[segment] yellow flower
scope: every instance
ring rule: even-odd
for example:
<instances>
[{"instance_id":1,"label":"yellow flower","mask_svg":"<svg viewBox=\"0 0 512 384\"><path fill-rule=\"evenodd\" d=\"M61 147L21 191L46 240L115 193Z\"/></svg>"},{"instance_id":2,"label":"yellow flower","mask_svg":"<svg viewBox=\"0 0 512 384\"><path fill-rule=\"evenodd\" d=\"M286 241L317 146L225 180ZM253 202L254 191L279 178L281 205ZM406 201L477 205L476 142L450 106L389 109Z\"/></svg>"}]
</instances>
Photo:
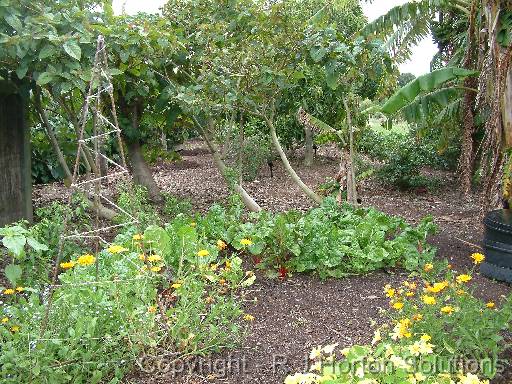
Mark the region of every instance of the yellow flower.
<instances>
[{"instance_id":1,"label":"yellow flower","mask_svg":"<svg viewBox=\"0 0 512 384\"><path fill-rule=\"evenodd\" d=\"M15 290L10 288L9 289L5 289L3 293L6 295L11 295L15 293Z\"/></svg>"},{"instance_id":2,"label":"yellow flower","mask_svg":"<svg viewBox=\"0 0 512 384\"><path fill-rule=\"evenodd\" d=\"M218 264L211 264L210 269L212 271L216 271L218 268Z\"/></svg>"},{"instance_id":3,"label":"yellow flower","mask_svg":"<svg viewBox=\"0 0 512 384\"><path fill-rule=\"evenodd\" d=\"M417 288L417 284L415 282L411 283L410 283L407 281L406 280L403 284L403 285L411 290L416 290Z\"/></svg>"},{"instance_id":4,"label":"yellow flower","mask_svg":"<svg viewBox=\"0 0 512 384\"><path fill-rule=\"evenodd\" d=\"M194 228L194 226L195 228L197 224L195 223L197 222L192 222L191 224L190 222L190 226Z\"/></svg>"},{"instance_id":5,"label":"yellow flower","mask_svg":"<svg viewBox=\"0 0 512 384\"><path fill-rule=\"evenodd\" d=\"M406 297L411 297L415 295L415 293L413 292L406 292Z\"/></svg>"},{"instance_id":6,"label":"yellow flower","mask_svg":"<svg viewBox=\"0 0 512 384\"><path fill-rule=\"evenodd\" d=\"M422 297L423 302L428 305L434 305L436 304L436 300L435 297L426 295Z\"/></svg>"},{"instance_id":7,"label":"yellow flower","mask_svg":"<svg viewBox=\"0 0 512 384\"><path fill-rule=\"evenodd\" d=\"M322 348L320 347L316 347L315 349L314 347L312 351L311 351L309 356L310 360L315 360L322 356Z\"/></svg>"},{"instance_id":8,"label":"yellow flower","mask_svg":"<svg viewBox=\"0 0 512 384\"><path fill-rule=\"evenodd\" d=\"M486 305L486 307L491 309L495 307L495 303L493 302L488 302Z\"/></svg>"},{"instance_id":9,"label":"yellow flower","mask_svg":"<svg viewBox=\"0 0 512 384\"><path fill-rule=\"evenodd\" d=\"M391 298L395 296L395 289L389 288L385 290L386 294L386 298L387 297Z\"/></svg>"},{"instance_id":10,"label":"yellow flower","mask_svg":"<svg viewBox=\"0 0 512 384\"><path fill-rule=\"evenodd\" d=\"M423 334L420 338L421 340L425 342L429 342L431 340L431 336L427 334Z\"/></svg>"},{"instance_id":11,"label":"yellow flower","mask_svg":"<svg viewBox=\"0 0 512 384\"><path fill-rule=\"evenodd\" d=\"M232 261L227 260L225 263L225 270L227 271L231 270L232 263L230 262Z\"/></svg>"},{"instance_id":12,"label":"yellow flower","mask_svg":"<svg viewBox=\"0 0 512 384\"><path fill-rule=\"evenodd\" d=\"M74 267L75 263L74 261L71 261L67 262L63 262L59 264L62 269L70 269Z\"/></svg>"},{"instance_id":13,"label":"yellow flower","mask_svg":"<svg viewBox=\"0 0 512 384\"><path fill-rule=\"evenodd\" d=\"M155 307L157 306L149 306L148 308L148 312L151 313L155 313L157 308Z\"/></svg>"},{"instance_id":14,"label":"yellow flower","mask_svg":"<svg viewBox=\"0 0 512 384\"><path fill-rule=\"evenodd\" d=\"M249 314L245 314L243 317L244 320L247 321L251 322L254 321L255 317Z\"/></svg>"},{"instance_id":15,"label":"yellow flower","mask_svg":"<svg viewBox=\"0 0 512 384\"><path fill-rule=\"evenodd\" d=\"M133 235L132 239L136 241L139 241L144 239L144 235L140 234L137 234Z\"/></svg>"},{"instance_id":16,"label":"yellow flower","mask_svg":"<svg viewBox=\"0 0 512 384\"><path fill-rule=\"evenodd\" d=\"M465 283L469 282L472 278L471 276L466 274L463 274L458 276L457 275L456 279L459 284Z\"/></svg>"},{"instance_id":17,"label":"yellow flower","mask_svg":"<svg viewBox=\"0 0 512 384\"><path fill-rule=\"evenodd\" d=\"M401 302L396 302L392 305L393 309L397 310L401 310L404 306L405 305Z\"/></svg>"},{"instance_id":18,"label":"yellow flower","mask_svg":"<svg viewBox=\"0 0 512 384\"><path fill-rule=\"evenodd\" d=\"M95 263L96 259L93 255L89 254L85 254L85 255L80 256L77 261L79 265L86 266L91 265Z\"/></svg>"},{"instance_id":19,"label":"yellow flower","mask_svg":"<svg viewBox=\"0 0 512 384\"><path fill-rule=\"evenodd\" d=\"M382 338L380 330L376 330L378 331L375 331L374 336L372 340L371 344L374 345L378 342L382 340Z\"/></svg>"},{"instance_id":20,"label":"yellow flower","mask_svg":"<svg viewBox=\"0 0 512 384\"><path fill-rule=\"evenodd\" d=\"M151 262L161 261L162 259L163 258L159 255L152 255L148 257L148 261Z\"/></svg>"},{"instance_id":21,"label":"yellow flower","mask_svg":"<svg viewBox=\"0 0 512 384\"><path fill-rule=\"evenodd\" d=\"M473 253L471 256L472 259L474 264L477 265L481 263L485 260L485 256L483 254L479 253Z\"/></svg>"},{"instance_id":22,"label":"yellow flower","mask_svg":"<svg viewBox=\"0 0 512 384\"><path fill-rule=\"evenodd\" d=\"M253 242L249 239L248 239L245 238L240 240L241 245L245 246L249 246L253 244Z\"/></svg>"},{"instance_id":23,"label":"yellow flower","mask_svg":"<svg viewBox=\"0 0 512 384\"><path fill-rule=\"evenodd\" d=\"M218 240L217 243L217 248L222 251L223 250L226 248L227 248L227 244L222 240Z\"/></svg>"},{"instance_id":24,"label":"yellow flower","mask_svg":"<svg viewBox=\"0 0 512 384\"><path fill-rule=\"evenodd\" d=\"M146 258L145 254L139 254L138 257L141 261L145 261L146 259Z\"/></svg>"},{"instance_id":25,"label":"yellow flower","mask_svg":"<svg viewBox=\"0 0 512 384\"><path fill-rule=\"evenodd\" d=\"M5 324L6 323L10 320L9 319L8 317L4 317L1 319L1 323Z\"/></svg>"},{"instance_id":26,"label":"yellow flower","mask_svg":"<svg viewBox=\"0 0 512 384\"><path fill-rule=\"evenodd\" d=\"M117 254L128 251L129 250L119 245L115 245L115 244L107 248L107 251L112 254Z\"/></svg>"},{"instance_id":27,"label":"yellow flower","mask_svg":"<svg viewBox=\"0 0 512 384\"><path fill-rule=\"evenodd\" d=\"M20 293L24 291L25 289L24 287L18 286L20 287L16 287L16 291Z\"/></svg>"},{"instance_id":28,"label":"yellow flower","mask_svg":"<svg viewBox=\"0 0 512 384\"><path fill-rule=\"evenodd\" d=\"M205 257L209 255L210 254L208 250L204 249L202 250L201 250L196 254L200 257Z\"/></svg>"},{"instance_id":29,"label":"yellow flower","mask_svg":"<svg viewBox=\"0 0 512 384\"><path fill-rule=\"evenodd\" d=\"M417 314L413 315L412 319L415 321L421 321L423 319L423 315L421 314Z\"/></svg>"},{"instance_id":30,"label":"yellow flower","mask_svg":"<svg viewBox=\"0 0 512 384\"><path fill-rule=\"evenodd\" d=\"M10 328L11 332L15 333L19 331L20 330L20 326L16 325L15 325Z\"/></svg>"},{"instance_id":31,"label":"yellow flower","mask_svg":"<svg viewBox=\"0 0 512 384\"><path fill-rule=\"evenodd\" d=\"M464 295L466 292L462 289L460 289L456 291L457 295Z\"/></svg>"},{"instance_id":32,"label":"yellow flower","mask_svg":"<svg viewBox=\"0 0 512 384\"><path fill-rule=\"evenodd\" d=\"M432 286L427 286L426 289L429 292L434 293L438 293L440 292L449 286L449 283L446 281L445 281L438 283L434 283L434 285Z\"/></svg>"},{"instance_id":33,"label":"yellow flower","mask_svg":"<svg viewBox=\"0 0 512 384\"><path fill-rule=\"evenodd\" d=\"M179 289L182 285L181 283L175 283L170 286L174 289Z\"/></svg>"},{"instance_id":34,"label":"yellow flower","mask_svg":"<svg viewBox=\"0 0 512 384\"><path fill-rule=\"evenodd\" d=\"M426 265L425 263L424 270L425 272L429 272L430 271L434 268L433 264L429 263L427 263Z\"/></svg>"},{"instance_id":35,"label":"yellow flower","mask_svg":"<svg viewBox=\"0 0 512 384\"><path fill-rule=\"evenodd\" d=\"M151 271L157 273L161 271L162 267L160 266L154 266L150 268Z\"/></svg>"},{"instance_id":36,"label":"yellow flower","mask_svg":"<svg viewBox=\"0 0 512 384\"><path fill-rule=\"evenodd\" d=\"M451 306L447 305L447 306L442 307L440 311L442 312L440 313L444 313L450 315L454 312L454 308Z\"/></svg>"}]
</instances>

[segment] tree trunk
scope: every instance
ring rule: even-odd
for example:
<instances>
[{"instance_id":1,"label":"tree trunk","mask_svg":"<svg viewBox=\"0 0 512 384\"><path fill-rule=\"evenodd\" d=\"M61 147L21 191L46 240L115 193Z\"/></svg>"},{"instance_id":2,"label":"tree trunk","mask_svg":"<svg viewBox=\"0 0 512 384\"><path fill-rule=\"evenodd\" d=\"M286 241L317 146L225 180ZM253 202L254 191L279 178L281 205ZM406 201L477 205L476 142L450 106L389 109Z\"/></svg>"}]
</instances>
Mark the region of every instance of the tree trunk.
<instances>
[{"instance_id":1,"label":"tree trunk","mask_svg":"<svg viewBox=\"0 0 512 384\"><path fill-rule=\"evenodd\" d=\"M346 111L347 117L347 123L349 131L349 158L347 162L347 201L351 204L356 206L358 198L354 164L355 154L354 145L353 128L350 110L347 102L345 97L343 97L343 101L344 107Z\"/></svg>"},{"instance_id":2,"label":"tree trunk","mask_svg":"<svg viewBox=\"0 0 512 384\"><path fill-rule=\"evenodd\" d=\"M141 146L139 140L131 140L127 142L128 156L133 177L135 183L141 185L147 189L150 200L155 203L161 203L163 200L160 190L153 177L152 172L145 160L143 156Z\"/></svg>"},{"instance_id":3,"label":"tree trunk","mask_svg":"<svg viewBox=\"0 0 512 384\"><path fill-rule=\"evenodd\" d=\"M211 141L208 134L202 125L194 118L194 121L200 130L203 137L208 147L212 153L213 158L216 165L221 174L229 185L233 185L233 188L237 194L238 193L247 209L253 212L260 212L262 209L257 203L247 192L239 183L234 183L229 179L228 174L228 168L223 161L219 150L213 141Z\"/></svg>"},{"instance_id":4,"label":"tree trunk","mask_svg":"<svg viewBox=\"0 0 512 384\"><path fill-rule=\"evenodd\" d=\"M312 166L314 157L313 140L313 133L310 126L307 124L304 125L305 135L305 155L304 164L307 168L308 167Z\"/></svg>"},{"instance_id":5,"label":"tree trunk","mask_svg":"<svg viewBox=\"0 0 512 384\"><path fill-rule=\"evenodd\" d=\"M271 118L264 116L264 118L270 130L272 140L273 144L281 159L287 171L292 179L307 196L316 203L321 204L323 199L316 193L305 184L298 175L293 168L289 162L283 149L280 144L277 136L276 129L273 123Z\"/></svg>"}]
</instances>

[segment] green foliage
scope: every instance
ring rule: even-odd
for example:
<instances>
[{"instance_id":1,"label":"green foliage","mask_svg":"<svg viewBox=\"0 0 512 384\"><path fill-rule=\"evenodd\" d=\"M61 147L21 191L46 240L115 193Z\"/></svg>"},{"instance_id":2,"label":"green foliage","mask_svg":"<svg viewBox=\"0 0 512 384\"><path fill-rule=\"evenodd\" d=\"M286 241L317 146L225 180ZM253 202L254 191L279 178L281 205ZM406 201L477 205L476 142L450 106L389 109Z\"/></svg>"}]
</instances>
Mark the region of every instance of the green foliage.
<instances>
[{"instance_id":1,"label":"green foliage","mask_svg":"<svg viewBox=\"0 0 512 384\"><path fill-rule=\"evenodd\" d=\"M433 258L434 250L427 245L426 240L427 235L433 232L435 227L428 217L417 228L408 226L403 219L388 216L374 209L357 209L346 206L340 208L334 199L327 197L322 205L305 213L292 212L273 214L265 211L258 214L251 214L249 221L240 224L239 216L230 214L220 207L213 207L205 217L205 221L197 224L208 233L214 233L216 237L223 239L237 249L246 249L240 241L245 238L250 239L252 244L246 248L255 258L262 268L278 271L281 277L286 277L288 271L319 273L319 277L340 277L352 274L366 273L382 268L399 266L411 270Z\"/></svg>"},{"instance_id":2,"label":"green foliage","mask_svg":"<svg viewBox=\"0 0 512 384\"><path fill-rule=\"evenodd\" d=\"M22 290L7 294L1 308L0 340L4 347L0 356L0 379L6 383L31 382L35 383L102 382L119 382L141 356L153 357L154 348L164 349L177 358L184 355L202 355L236 345L245 329L241 321L240 289L252 285L254 274L243 272L241 259L236 255L216 248L217 239L208 239L201 236L188 219L178 215L166 228L151 226L142 234L134 234L133 228L117 236L114 244L102 250L96 256L75 254L70 258L70 262L62 264L59 276L60 285L55 288L52 306L44 333L40 334L46 306L40 299L45 288L26 287ZM198 252L205 249L211 250L207 255Z\"/></svg>"}]
</instances>

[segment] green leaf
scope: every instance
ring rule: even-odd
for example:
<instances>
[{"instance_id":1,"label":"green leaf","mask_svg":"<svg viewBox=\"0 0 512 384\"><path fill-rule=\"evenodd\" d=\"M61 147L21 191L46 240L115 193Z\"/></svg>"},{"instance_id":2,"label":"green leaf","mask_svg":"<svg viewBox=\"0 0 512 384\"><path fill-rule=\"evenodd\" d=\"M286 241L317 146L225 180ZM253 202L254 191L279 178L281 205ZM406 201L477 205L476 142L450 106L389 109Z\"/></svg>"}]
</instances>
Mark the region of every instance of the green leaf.
<instances>
[{"instance_id":1,"label":"green leaf","mask_svg":"<svg viewBox=\"0 0 512 384\"><path fill-rule=\"evenodd\" d=\"M16 257L21 255L24 249L25 243L26 245L26 240L25 236L19 235L15 235L11 236L5 236L2 241L4 246L12 253L13 253Z\"/></svg>"},{"instance_id":2,"label":"green leaf","mask_svg":"<svg viewBox=\"0 0 512 384\"><path fill-rule=\"evenodd\" d=\"M4 16L5 21L15 30L18 32L20 32L23 28L21 21L14 15L11 14L9 15Z\"/></svg>"},{"instance_id":3,"label":"green leaf","mask_svg":"<svg viewBox=\"0 0 512 384\"><path fill-rule=\"evenodd\" d=\"M38 241L33 238L29 237L26 239L29 246L33 249L38 252L41 251L47 251L48 249L48 247L44 244L39 243Z\"/></svg>"},{"instance_id":4,"label":"green leaf","mask_svg":"<svg viewBox=\"0 0 512 384\"><path fill-rule=\"evenodd\" d=\"M49 57L53 56L56 50L54 46L49 44L48 44L43 47L39 53L38 58L39 56L39 60L43 60Z\"/></svg>"},{"instance_id":5,"label":"green leaf","mask_svg":"<svg viewBox=\"0 0 512 384\"><path fill-rule=\"evenodd\" d=\"M384 105L381 110L385 115L393 115L411 103L423 92L433 92L436 88L449 81L460 79L470 76L474 76L478 74L478 72L454 67L448 67L440 69L419 77L406 85L395 93Z\"/></svg>"},{"instance_id":6,"label":"green leaf","mask_svg":"<svg viewBox=\"0 0 512 384\"><path fill-rule=\"evenodd\" d=\"M28 70L28 67L24 66L20 67L16 70L16 73L19 79L23 79L25 76Z\"/></svg>"},{"instance_id":7,"label":"green leaf","mask_svg":"<svg viewBox=\"0 0 512 384\"><path fill-rule=\"evenodd\" d=\"M81 49L78 44L75 40L68 40L64 43L63 47L66 53L73 58L77 60L81 60Z\"/></svg>"},{"instance_id":8,"label":"green leaf","mask_svg":"<svg viewBox=\"0 0 512 384\"><path fill-rule=\"evenodd\" d=\"M17 281L21 278L22 274L22 268L18 265L12 264L10 264L5 267L4 272L5 276L9 281L13 287L16 286Z\"/></svg>"},{"instance_id":9,"label":"green leaf","mask_svg":"<svg viewBox=\"0 0 512 384\"><path fill-rule=\"evenodd\" d=\"M36 82L37 82L38 85L42 86L47 84L51 81L53 80L53 75L48 72L44 72L40 74L39 75Z\"/></svg>"}]
</instances>

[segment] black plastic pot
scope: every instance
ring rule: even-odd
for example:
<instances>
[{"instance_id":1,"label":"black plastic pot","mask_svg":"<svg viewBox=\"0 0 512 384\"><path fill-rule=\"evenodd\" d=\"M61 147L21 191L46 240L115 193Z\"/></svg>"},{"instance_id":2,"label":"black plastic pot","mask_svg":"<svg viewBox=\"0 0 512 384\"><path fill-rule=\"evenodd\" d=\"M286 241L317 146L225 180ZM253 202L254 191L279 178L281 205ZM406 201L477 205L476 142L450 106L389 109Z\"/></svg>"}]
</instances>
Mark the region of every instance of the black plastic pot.
<instances>
[{"instance_id":1,"label":"black plastic pot","mask_svg":"<svg viewBox=\"0 0 512 384\"><path fill-rule=\"evenodd\" d=\"M483 243L483 247L486 259L481 265L480 270L483 275L499 280L512 283L512 211L507 209L499 209L488 213L484 220L485 231Z\"/></svg>"}]
</instances>

